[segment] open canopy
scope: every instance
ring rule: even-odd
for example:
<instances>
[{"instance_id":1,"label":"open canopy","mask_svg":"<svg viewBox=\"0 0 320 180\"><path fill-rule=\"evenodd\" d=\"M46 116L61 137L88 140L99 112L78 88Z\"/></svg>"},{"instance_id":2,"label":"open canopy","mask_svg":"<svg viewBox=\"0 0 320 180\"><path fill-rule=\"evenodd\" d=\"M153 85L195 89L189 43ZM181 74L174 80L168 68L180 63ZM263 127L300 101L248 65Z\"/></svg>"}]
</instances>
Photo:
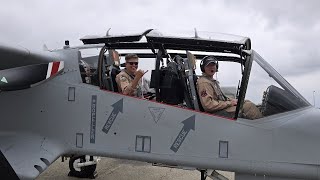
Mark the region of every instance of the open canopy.
<instances>
[{"instance_id":1,"label":"open canopy","mask_svg":"<svg viewBox=\"0 0 320 180\"><path fill-rule=\"evenodd\" d=\"M164 35L155 30L150 29L141 33L130 35L108 36L96 37L98 36L86 36L80 40L85 44L106 44L109 48L116 49L162 49L160 48L168 49L198 51L216 52L223 53L231 53L240 55L244 52L242 50L251 50L251 42L249 38L245 37L229 35L214 33L205 33L199 35L196 31L194 36L184 36ZM143 37L147 40L143 42Z\"/></svg>"},{"instance_id":2,"label":"open canopy","mask_svg":"<svg viewBox=\"0 0 320 180\"><path fill-rule=\"evenodd\" d=\"M86 37L81 39L86 46L101 46L98 71L99 71L99 86L103 89L110 90L111 85L106 84L105 76L106 72L105 67L111 68L114 67L111 61L106 63L103 58L106 51L122 50L120 56L124 56L129 53L135 52L139 58L150 58L155 59L155 68L152 72L151 81L150 85L155 89L155 96L157 101L170 104L185 104L189 109L202 110L195 86L197 81L197 77L195 73L195 59L201 59L208 55L214 55L220 61L226 61L219 65L219 77L223 77L224 82L235 89L235 98L239 100L233 118L237 118L244 102L247 97L257 105L264 116L274 115L308 106L310 105L290 84L253 50L251 50L251 42L249 38L245 37L215 33L199 33L195 31L194 34L181 34L177 35L163 34L155 30L150 29L143 32L130 35L106 36L99 37L95 36ZM180 78L174 79L173 74ZM177 84L181 84L181 87L176 87Z\"/></svg>"}]
</instances>

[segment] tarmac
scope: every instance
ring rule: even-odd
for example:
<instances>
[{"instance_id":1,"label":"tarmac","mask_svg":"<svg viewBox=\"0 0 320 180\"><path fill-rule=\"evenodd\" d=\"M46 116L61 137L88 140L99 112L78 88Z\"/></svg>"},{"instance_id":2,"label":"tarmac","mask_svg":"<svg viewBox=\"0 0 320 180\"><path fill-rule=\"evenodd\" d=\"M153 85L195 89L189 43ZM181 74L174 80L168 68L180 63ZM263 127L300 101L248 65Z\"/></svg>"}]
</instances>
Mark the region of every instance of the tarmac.
<instances>
[{"instance_id":1,"label":"tarmac","mask_svg":"<svg viewBox=\"0 0 320 180\"><path fill-rule=\"evenodd\" d=\"M109 158L102 158L99 162L96 169L97 173L97 177L94 179L101 180L163 180L200 180L200 172L196 170L188 170L173 168L154 166L149 163L128 160L124 160ZM54 163L39 176L36 180L81 180L78 178L72 177L68 177L69 168L68 165L69 159L61 163L61 158L58 158ZM234 180L234 173L230 172L217 171L231 180ZM207 180L211 180L208 177Z\"/></svg>"}]
</instances>

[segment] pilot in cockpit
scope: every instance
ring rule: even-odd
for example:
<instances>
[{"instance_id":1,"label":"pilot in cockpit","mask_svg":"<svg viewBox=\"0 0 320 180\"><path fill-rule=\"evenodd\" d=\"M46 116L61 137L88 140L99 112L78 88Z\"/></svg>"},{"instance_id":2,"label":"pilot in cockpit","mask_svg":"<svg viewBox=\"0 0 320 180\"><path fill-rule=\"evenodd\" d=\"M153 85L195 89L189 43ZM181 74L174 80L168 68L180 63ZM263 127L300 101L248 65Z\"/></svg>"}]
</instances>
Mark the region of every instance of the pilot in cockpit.
<instances>
[{"instance_id":1,"label":"pilot in cockpit","mask_svg":"<svg viewBox=\"0 0 320 180\"><path fill-rule=\"evenodd\" d=\"M138 97L142 97L142 79L143 75L147 72L140 69L138 71L139 57L135 54L129 54L125 56L125 69L124 69L116 76L116 80L118 87L119 91L124 94L127 95Z\"/></svg>"},{"instance_id":2,"label":"pilot in cockpit","mask_svg":"<svg viewBox=\"0 0 320 180\"><path fill-rule=\"evenodd\" d=\"M200 66L201 70L204 74L198 78L197 83L197 88L201 103L205 111L219 115L232 118L235 114L237 103L237 99L232 99L225 96L222 91L219 85L219 82L213 78L215 73L218 71L218 63L217 59L213 56L207 56L202 59ZM262 117L263 115L255 105L255 104L245 99L242 110L240 112L240 117L248 119L257 119Z\"/></svg>"}]
</instances>

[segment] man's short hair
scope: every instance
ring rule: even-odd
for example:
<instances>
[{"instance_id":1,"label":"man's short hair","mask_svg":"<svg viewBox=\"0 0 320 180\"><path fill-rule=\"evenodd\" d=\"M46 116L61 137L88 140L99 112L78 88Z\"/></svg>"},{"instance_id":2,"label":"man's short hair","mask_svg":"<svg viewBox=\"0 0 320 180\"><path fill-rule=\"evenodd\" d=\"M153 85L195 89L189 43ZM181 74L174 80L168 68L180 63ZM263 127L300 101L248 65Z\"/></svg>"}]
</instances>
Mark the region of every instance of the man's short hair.
<instances>
[{"instance_id":1,"label":"man's short hair","mask_svg":"<svg viewBox=\"0 0 320 180\"><path fill-rule=\"evenodd\" d=\"M127 61L131 59L138 59L139 57L135 54L127 54L125 57L126 62Z\"/></svg>"}]
</instances>

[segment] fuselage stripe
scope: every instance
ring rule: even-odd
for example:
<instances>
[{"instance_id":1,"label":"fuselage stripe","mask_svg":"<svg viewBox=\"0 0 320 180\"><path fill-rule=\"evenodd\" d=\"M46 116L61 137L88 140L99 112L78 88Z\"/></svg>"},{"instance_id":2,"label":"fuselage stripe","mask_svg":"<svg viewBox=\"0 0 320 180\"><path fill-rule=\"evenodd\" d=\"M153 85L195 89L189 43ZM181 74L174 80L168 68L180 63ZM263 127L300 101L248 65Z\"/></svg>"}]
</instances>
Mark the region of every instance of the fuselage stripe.
<instances>
[{"instance_id":1,"label":"fuselage stripe","mask_svg":"<svg viewBox=\"0 0 320 180\"><path fill-rule=\"evenodd\" d=\"M60 61L60 63L58 71L59 73L64 67L64 61Z\"/></svg>"},{"instance_id":2,"label":"fuselage stripe","mask_svg":"<svg viewBox=\"0 0 320 180\"><path fill-rule=\"evenodd\" d=\"M48 68L46 78L47 80L51 75L52 67L53 63L49 63L48 66Z\"/></svg>"},{"instance_id":3,"label":"fuselage stripe","mask_svg":"<svg viewBox=\"0 0 320 180\"><path fill-rule=\"evenodd\" d=\"M51 74L51 76L56 74L58 71L60 62L53 62Z\"/></svg>"}]
</instances>

